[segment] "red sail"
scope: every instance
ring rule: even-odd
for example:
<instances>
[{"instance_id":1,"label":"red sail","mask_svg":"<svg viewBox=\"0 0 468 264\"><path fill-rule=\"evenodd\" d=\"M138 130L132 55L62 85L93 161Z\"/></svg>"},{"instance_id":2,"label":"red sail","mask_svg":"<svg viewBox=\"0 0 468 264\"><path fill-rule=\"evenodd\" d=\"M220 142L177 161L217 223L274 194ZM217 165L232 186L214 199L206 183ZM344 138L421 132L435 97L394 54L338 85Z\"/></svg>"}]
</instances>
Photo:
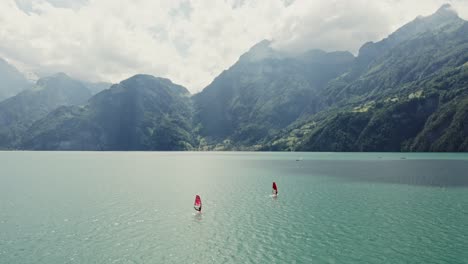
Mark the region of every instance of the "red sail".
<instances>
[{"instance_id":1,"label":"red sail","mask_svg":"<svg viewBox=\"0 0 468 264\"><path fill-rule=\"evenodd\" d=\"M194 208L199 211L201 210L202 204L201 199L199 195L196 195L194 204Z\"/></svg>"},{"instance_id":2,"label":"red sail","mask_svg":"<svg viewBox=\"0 0 468 264\"><path fill-rule=\"evenodd\" d=\"M276 182L273 182L273 187L272 185L273 191L273 193L277 194L278 192Z\"/></svg>"}]
</instances>

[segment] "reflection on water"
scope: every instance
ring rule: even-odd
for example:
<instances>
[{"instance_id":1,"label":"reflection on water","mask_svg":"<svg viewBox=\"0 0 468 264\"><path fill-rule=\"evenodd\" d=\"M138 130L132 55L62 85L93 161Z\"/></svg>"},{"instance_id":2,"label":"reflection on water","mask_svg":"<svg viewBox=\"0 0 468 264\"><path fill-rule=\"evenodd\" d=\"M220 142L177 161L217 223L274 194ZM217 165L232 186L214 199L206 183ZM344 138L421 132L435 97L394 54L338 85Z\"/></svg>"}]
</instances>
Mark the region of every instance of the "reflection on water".
<instances>
[{"instance_id":1,"label":"reflection on water","mask_svg":"<svg viewBox=\"0 0 468 264\"><path fill-rule=\"evenodd\" d=\"M202 219L202 213L200 212L195 212L194 214L193 212L194 218L196 221L201 221Z\"/></svg>"}]
</instances>

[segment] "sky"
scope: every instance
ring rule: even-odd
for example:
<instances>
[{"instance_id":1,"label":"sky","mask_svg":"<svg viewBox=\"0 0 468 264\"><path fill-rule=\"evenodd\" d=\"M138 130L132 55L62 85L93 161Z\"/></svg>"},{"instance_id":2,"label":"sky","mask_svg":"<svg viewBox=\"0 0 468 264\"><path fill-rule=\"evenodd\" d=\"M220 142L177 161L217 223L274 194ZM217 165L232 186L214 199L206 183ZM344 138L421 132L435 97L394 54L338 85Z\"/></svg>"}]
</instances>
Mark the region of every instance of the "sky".
<instances>
[{"instance_id":1,"label":"sky","mask_svg":"<svg viewBox=\"0 0 468 264\"><path fill-rule=\"evenodd\" d=\"M64 72L77 79L92 81L103 81L115 83L139 73L143 73L167 78L186 87L193 93L200 91L218 75L237 61L240 56L255 44L264 39L272 40L274 49L298 52L316 48L328 51L347 50L357 54L360 46L368 41L378 41L419 15L425 16L434 13L443 3L450 3L463 19L468 19L468 0L267 0L0 0L0 56L29 75L44 76L59 72Z\"/></svg>"}]
</instances>

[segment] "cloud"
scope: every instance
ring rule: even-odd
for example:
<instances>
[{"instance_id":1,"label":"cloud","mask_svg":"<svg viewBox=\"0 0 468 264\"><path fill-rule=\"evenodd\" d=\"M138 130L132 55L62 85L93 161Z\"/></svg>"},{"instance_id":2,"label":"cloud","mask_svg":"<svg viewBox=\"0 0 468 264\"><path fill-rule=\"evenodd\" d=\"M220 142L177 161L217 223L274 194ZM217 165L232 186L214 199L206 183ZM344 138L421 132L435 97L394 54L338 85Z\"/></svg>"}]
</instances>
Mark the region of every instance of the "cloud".
<instances>
[{"instance_id":1,"label":"cloud","mask_svg":"<svg viewBox=\"0 0 468 264\"><path fill-rule=\"evenodd\" d=\"M47 75L61 70L77 78L95 81L117 82L137 73L145 73L168 78L187 87L193 92L199 91L208 84L223 70L235 63L239 56L256 43L264 39L274 39L275 47L284 50L303 50L317 48L328 50L349 50L355 52L365 41L381 39L400 26L420 15L427 15L433 12L446 1L432 0L417 1L411 0L333 0L327 1L305 0L128 0L1 0L0 8L0 55L25 70L35 72L39 75ZM468 0L448 1L466 18L468 8Z\"/></svg>"},{"instance_id":2,"label":"cloud","mask_svg":"<svg viewBox=\"0 0 468 264\"><path fill-rule=\"evenodd\" d=\"M339 0L325 1L309 0L311 1L297 1L285 11L280 19L280 23L273 36L275 40L274 47L288 51L303 51L315 47L329 51L346 50L356 53L364 42L380 40L419 15L430 15L445 3L451 3L462 17L468 17L468 0L457 0L453 1L439 0L426 0L422 1L404 0L381 0L377 1L367 0L337 1Z\"/></svg>"},{"instance_id":3,"label":"cloud","mask_svg":"<svg viewBox=\"0 0 468 264\"><path fill-rule=\"evenodd\" d=\"M47 2L55 7L62 8L69 8L76 9L84 5L89 1L87 0L47 0ZM19 8L25 12L29 13L33 12L37 12L38 11L34 9L35 4L39 1L33 0L15 0L16 3Z\"/></svg>"}]
</instances>

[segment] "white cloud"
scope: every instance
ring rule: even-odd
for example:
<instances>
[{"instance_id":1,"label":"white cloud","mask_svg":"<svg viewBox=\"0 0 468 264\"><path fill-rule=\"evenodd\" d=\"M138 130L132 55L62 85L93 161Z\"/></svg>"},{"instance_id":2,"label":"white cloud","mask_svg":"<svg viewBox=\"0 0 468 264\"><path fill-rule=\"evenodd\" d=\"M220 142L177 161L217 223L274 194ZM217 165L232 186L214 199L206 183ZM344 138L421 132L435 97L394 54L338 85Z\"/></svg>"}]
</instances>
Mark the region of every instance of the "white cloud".
<instances>
[{"instance_id":1,"label":"white cloud","mask_svg":"<svg viewBox=\"0 0 468 264\"><path fill-rule=\"evenodd\" d=\"M440 0L425 0L421 1L407 0L354 0L350 1L340 0L323 1L315 0L308 1L297 1L283 13L274 35L276 48L297 51L301 51L316 47L329 51L340 50L348 50L356 54L363 42L380 40L419 15L427 16L433 13L445 3L451 3L463 18L468 17L468 0L456 0L452 1Z\"/></svg>"},{"instance_id":2,"label":"white cloud","mask_svg":"<svg viewBox=\"0 0 468 264\"><path fill-rule=\"evenodd\" d=\"M64 8L70 8L75 9L79 8L89 2L87 1L89 0L46 0L47 2L55 7ZM35 4L39 1L33 0L15 0L15 1L19 8L26 12L35 12L34 8Z\"/></svg>"},{"instance_id":3,"label":"white cloud","mask_svg":"<svg viewBox=\"0 0 468 264\"><path fill-rule=\"evenodd\" d=\"M433 12L446 1L438 0L415 1L411 0L330 0L326 1L308 0L97 0L1 0L0 8L0 57L4 57L28 71L34 71L41 75L62 71L81 79L117 82L137 73L147 73L168 78L187 87L193 92L200 90L222 71L234 63L240 55L260 40L274 38L276 46L283 49L300 50L312 48L320 48L328 50L350 50L354 52L366 41L379 40L418 15L427 15ZM468 15L468 0L454 0L450 1L464 18Z\"/></svg>"}]
</instances>

